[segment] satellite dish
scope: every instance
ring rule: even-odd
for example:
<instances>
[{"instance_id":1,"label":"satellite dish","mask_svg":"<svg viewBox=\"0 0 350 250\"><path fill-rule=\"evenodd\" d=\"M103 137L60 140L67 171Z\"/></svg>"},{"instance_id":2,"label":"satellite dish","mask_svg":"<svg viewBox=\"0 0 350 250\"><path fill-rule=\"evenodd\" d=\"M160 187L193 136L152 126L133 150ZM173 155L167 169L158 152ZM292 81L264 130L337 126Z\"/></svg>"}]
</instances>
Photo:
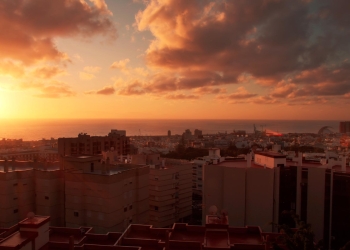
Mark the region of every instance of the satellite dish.
<instances>
[{"instance_id":1,"label":"satellite dish","mask_svg":"<svg viewBox=\"0 0 350 250\"><path fill-rule=\"evenodd\" d=\"M28 220L29 219L33 219L35 216L36 215L32 212L29 212L27 215Z\"/></svg>"},{"instance_id":2,"label":"satellite dish","mask_svg":"<svg viewBox=\"0 0 350 250\"><path fill-rule=\"evenodd\" d=\"M212 205L209 209L208 211L210 215L216 215L218 210L218 208L214 205Z\"/></svg>"}]
</instances>

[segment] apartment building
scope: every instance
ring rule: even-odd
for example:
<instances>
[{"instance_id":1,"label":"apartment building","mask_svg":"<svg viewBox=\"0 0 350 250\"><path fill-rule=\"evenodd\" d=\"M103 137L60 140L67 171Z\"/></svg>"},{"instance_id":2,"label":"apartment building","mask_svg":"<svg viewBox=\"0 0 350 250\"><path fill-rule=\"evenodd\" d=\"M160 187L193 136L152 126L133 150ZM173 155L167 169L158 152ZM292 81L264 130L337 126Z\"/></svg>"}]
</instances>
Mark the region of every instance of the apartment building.
<instances>
[{"instance_id":1,"label":"apartment building","mask_svg":"<svg viewBox=\"0 0 350 250\"><path fill-rule=\"evenodd\" d=\"M184 160L168 159L161 159L159 154L141 154L139 155L131 155L131 164L150 165L149 182L149 194L150 218L149 222L156 227L166 227L191 215L192 213L192 163Z\"/></svg>"},{"instance_id":2,"label":"apartment building","mask_svg":"<svg viewBox=\"0 0 350 250\"><path fill-rule=\"evenodd\" d=\"M51 162L56 161L58 161L59 157L58 156L57 150L53 149L49 149L51 150L20 150L12 152L0 153L0 159L14 159L18 161L32 161L40 159L44 159Z\"/></svg>"},{"instance_id":3,"label":"apartment building","mask_svg":"<svg viewBox=\"0 0 350 250\"><path fill-rule=\"evenodd\" d=\"M225 160L225 158L220 156L220 149L218 148L209 148L208 150L208 154L207 156L199 157L192 161L193 165L192 166L192 186L193 192L195 195L202 196L203 190L203 169L205 165L212 164L217 164Z\"/></svg>"},{"instance_id":4,"label":"apartment building","mask_svg":"<svg viewBox=\"0 0 350 250\"><path fill-rule=\"evenodd\" d=\"M65 217L66 225L70 227L88 226L92 226L99 232L118 231L122 231L131 223L148 223L149 215L149 183L148 179L149 171L149 167L131 164L125 164L111 165L109 162L101 161L101 156L78 156L76 157L68 156L64 158L64 167L70 169L65 172Z\"/></svg>"},{"instance_id":5,"label":"apartment building","mask_svg":"<svg viewBox=\"0 0 350 250\"><path fill-rule=\"evenodd\" d=\"M275 152L260 152L255 154L253 161L241 160L224 161L218 164L204 166L203 205L203 220L210 207L214 205L228 212L230 218L229 226L259 225L263 231L272 231L277 230L269 222L274 222L280 224L286 223L283 217L283 212L293 210L300 216L301 220L311 224L317 240L323 239L326 244L331 244L334 249L338 249L350 239L350 234L347 229L350 225L350 217L347 208L350 203L350 194L347 190L349 185L350 170L345 157L337 161L327 158L324 165L315 162L305 161L300 154L291 161L287 161L283 155ZM251 155L247 154L247 159L251 159Z\"/></svg>"},{"instance_id":6,"label":"apartment building","mask_svg":"<svg viewBox=\"0 0 350 250\"><path fill-rule=\"evenodd\" d=\"M193 163L192 168L192 186L193 194L195 194L201 196L202 196L203 188L203 171L204 165L206 165L209 163L205 160L201 159L196 159L191 163Z\"/></svg>"},{"instance_id":7,"label":"apartment building","mask_svg":"<svg viewBox=\"0 0 350 250\"><path fill-rule=\"evenodd\" d=\"M29 212L39 213L50 216L50 226L74 226L87 225L94 226L100 232L124 230L131 222L138 223L148 223L149 217L149 167L129 164L113 166L105 162L101 162L101 156L66 156L61 163L37 162L0 161L0 227L7 227L25 218Z\"/></svg>"},{"instance_id":8,"label":"apartment building","mask_svg":"<svg viewBox=\"0 0 350 250\"><path fill-rule=\"evenodd\" d=\"M130 146L130 140L128 136L127 138L125 130L120 130L112 129L110 133L106 136L91 136L85 133L81 133L75 138L58 138L58 153L61 157L65 156L94 155L98 155L102 153L102 151L107 151L113 148L119 155L125 155L129 154Z\"/></svg>"},{"instance_id":9,"label":"apartment building","mask_svg":"<svg viewBox=\"0 0 350 250\"><path fill-rule=\"evenodd\" d=\"M56 191L62 183L62 173L59 169L58 163L43 163L39 162L11 161L4 160L0 162L0 226L5 227L12 225L25 218L29 212L39 212L42 214L52 216L52 225L63 226L60 208L62 209L63 199L57 195ZM61 181L56 181L58 179Z\"/></svg>"},{"instance_id":10,"label":"apartment building","mask_svg":"<svg viewBox=\"0 0 350 250\"><path fill-rule=\"evenodd\" d=\"M164 227L172 225L175 222L192 214L192 164L186 161L165 159L161 165L157 165L151 166L149 178L150 182L150 223L157 227Z\"/></svg>"}]
</instances>

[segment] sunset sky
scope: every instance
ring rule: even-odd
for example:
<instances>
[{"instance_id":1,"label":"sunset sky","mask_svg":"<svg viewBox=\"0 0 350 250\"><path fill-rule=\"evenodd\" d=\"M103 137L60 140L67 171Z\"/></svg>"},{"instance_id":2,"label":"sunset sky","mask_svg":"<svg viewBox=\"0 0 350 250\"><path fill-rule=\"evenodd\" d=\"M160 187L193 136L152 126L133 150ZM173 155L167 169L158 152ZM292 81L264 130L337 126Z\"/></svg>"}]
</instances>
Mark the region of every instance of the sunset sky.
<instances>
[{"instance_id":1,"label":"sunset sky","mask_svg":"<svg viewBox=\"0 0 350 250\"><path fill-rule=\"evenodd\" d=\"M0 0L0 119L27 118L33 119L96 118L230 119L330 119L343 120L350 119L350 14L350 0L220 0L214 1L196 0Z\"/></svg>"}]
</instances>

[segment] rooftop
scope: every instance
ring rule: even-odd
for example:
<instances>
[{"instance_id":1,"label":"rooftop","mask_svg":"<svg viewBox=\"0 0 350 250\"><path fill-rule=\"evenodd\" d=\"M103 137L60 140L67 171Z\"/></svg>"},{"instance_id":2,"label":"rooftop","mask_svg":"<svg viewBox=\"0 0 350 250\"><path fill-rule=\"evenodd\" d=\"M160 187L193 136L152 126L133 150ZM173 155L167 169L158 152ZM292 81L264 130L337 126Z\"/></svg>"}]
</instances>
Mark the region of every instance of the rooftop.
<instances>
[{"instance_id":1,"label":"rooftop","mask_svg":"<svg viewBox=\"0 0 350 250\"><path fill-rule=\"evenodd\" d=\"M145 250L150 249L164 249L165 246L168 250L187 249L223 249L265 249L267 235L271 234L276 238L274 233L262 233L260 228L251 226L240 228L230 227L226 224L218 223L211 223L204 226L196 226L183 223L175 223L172 228L155 228L151 225L140 225L132 224L123 232L112 232L105 234L94 234L92 227L70 228L50 227L49 232L49 238L46 250L67 249L73 243L75 250L94 249L102 250L107 249L129 249L141 249ZM0 240L0 249L21 249L17 246L23 246L37 237L40 237L40 233L29 233L16 230L10 229L0 229L0 233L12 230L10 235L6 238ZM40 216L36 216L32 219L27 219L19 223L19 227L32 224L39 226L48 221L50 217ZM213 222L213 218L218 216L214 215L207 220Z\"/></svg>"},{"instance_id":2,"label":"rooftop","mask_svg":"<svg viewBox=\"0 0 350 250\"><path fill-rule=\"evenodd\" d=\"M273 158L286 158L286 155L281 154L281 153L270 151L256 151L255 154L261 155Z\"/></svg>"}]
</instances>

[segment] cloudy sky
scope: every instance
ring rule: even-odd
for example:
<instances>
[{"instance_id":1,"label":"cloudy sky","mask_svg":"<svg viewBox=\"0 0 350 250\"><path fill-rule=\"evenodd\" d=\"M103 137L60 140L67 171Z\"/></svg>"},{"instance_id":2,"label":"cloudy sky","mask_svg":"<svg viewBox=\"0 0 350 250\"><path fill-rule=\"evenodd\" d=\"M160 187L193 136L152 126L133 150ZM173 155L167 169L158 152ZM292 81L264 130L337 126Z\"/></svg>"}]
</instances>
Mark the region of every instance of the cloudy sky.
<instances>
[{"instance_id":1,"label":"cloudy sky","mask_svg":"<svg viewBox=\"0 0 350 250\"><path fill-rule=\"evenodd\" d=\"M350 29L349 0L178 0L0 0L0 118L110 118L219 119L332 119L341 120L350 119Z\"/></svg>"}]
</instances>

